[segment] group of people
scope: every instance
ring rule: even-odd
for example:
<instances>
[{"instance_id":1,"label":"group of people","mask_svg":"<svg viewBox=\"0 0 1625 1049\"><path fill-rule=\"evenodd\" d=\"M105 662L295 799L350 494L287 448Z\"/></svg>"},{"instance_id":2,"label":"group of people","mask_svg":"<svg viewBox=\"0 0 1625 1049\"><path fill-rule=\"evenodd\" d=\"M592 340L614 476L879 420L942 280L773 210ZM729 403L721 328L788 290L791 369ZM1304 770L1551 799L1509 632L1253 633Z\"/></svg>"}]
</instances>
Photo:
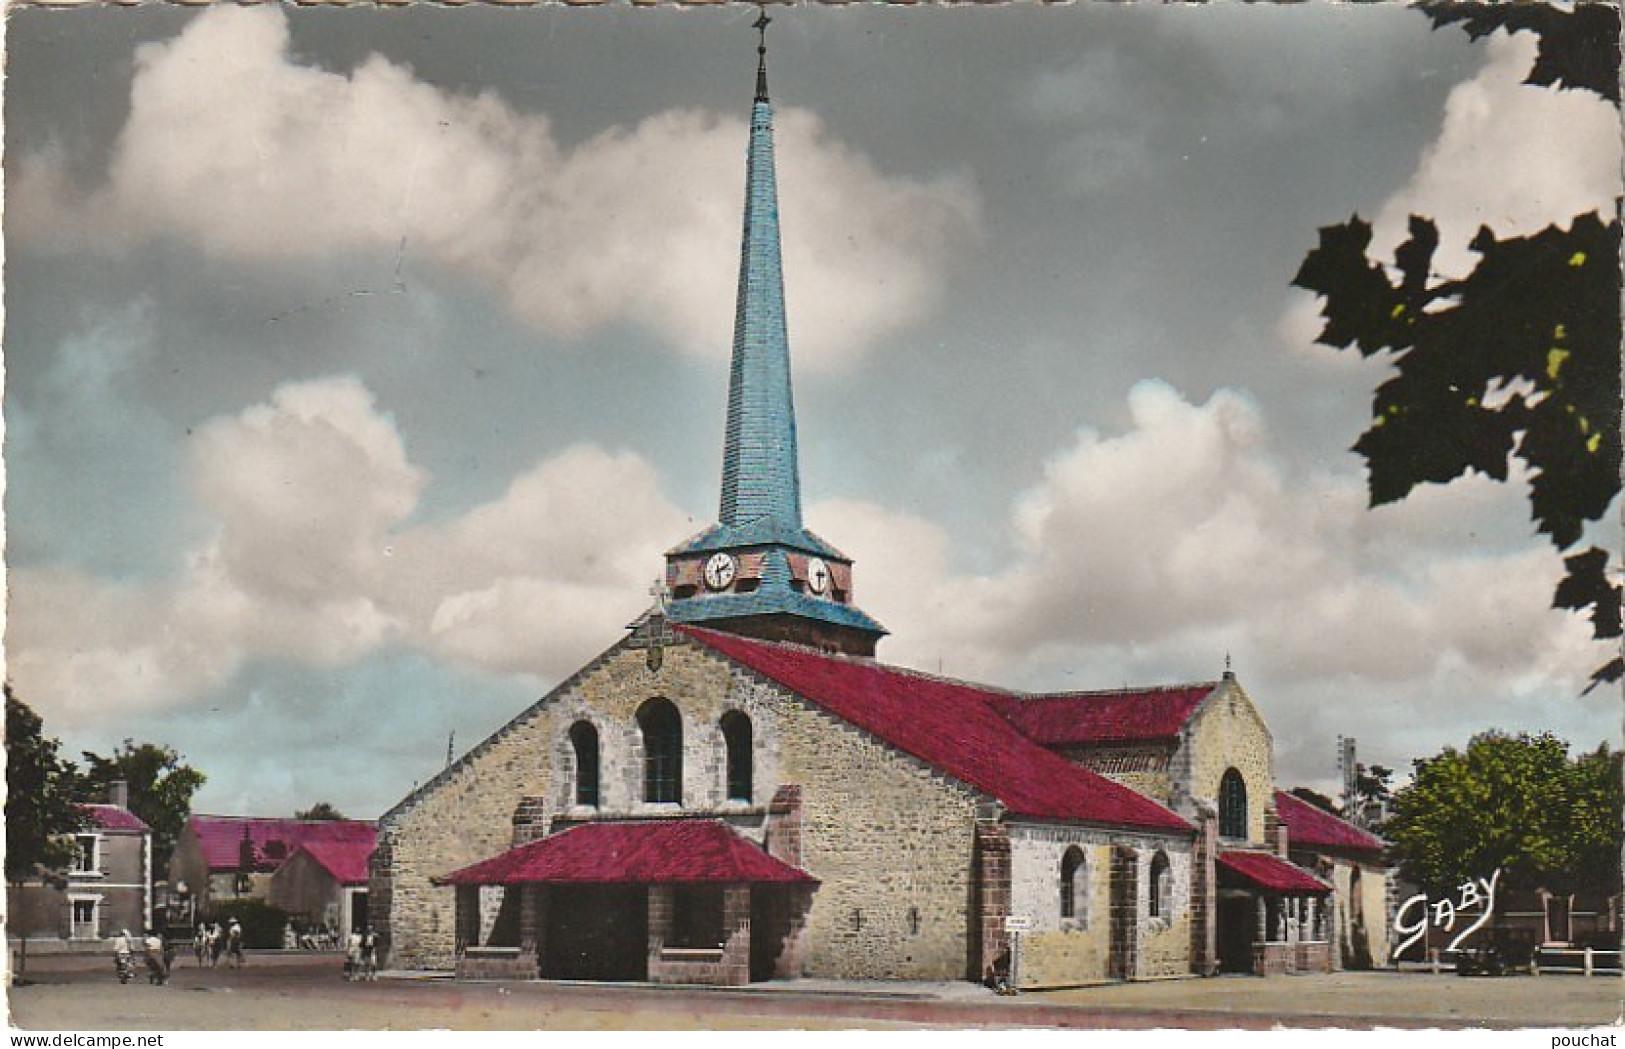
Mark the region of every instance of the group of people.
<instances>
[{"instance_id":1,"label":"group of people","mask_svg":"<svg viewBox=\"0 0 1625 1049\"><path fill-rule=\"evenodd\" d=\"M318 926L300 927L290 923L284 930L283 950L308 950L313 951L336 950L339 946L338 936L328 924Z\"/></svg>"},{"instance_id":2,"label":"group of people","mask_svg":"<svg viewBox=\"0 0 1625 1049\"><path fill-rule=\"evenodd\" d=\"M194 934L193 949L199 967L205 966L217 967L223 954L234 967L241 967L244 961L243 946L243 932L239 919L231 918L224 929L218 921L206 924L200 922Z\"/></svg>"},{"instance_id":3,"label":"group of people","mask_svg":"<svg viewBox=\"0 0 1625 1049\"><path fill-rule=\"evenodd\" d=\"M347 940L344 972L346 980L359 980L370 981L376 979L377 969L378 936L369 926L359 930L352 930Z\"/></svg>"},{"instance_id":4,"label":"group of people","mask_svg":"<svg viewBox=\"0 0 1625 1049\"><path fill-rule=\"evenodd\" d=\"M146 929L139 942L148 972L149 983L160 985L167 982L172 964L174 951L173 947L161 933L154 929ZM114 940L115 966L120 982L128 982L133 976L135 971L134 954L137 942L127 929L121 929L119 934Z\"/></svg>"}]
</instances>

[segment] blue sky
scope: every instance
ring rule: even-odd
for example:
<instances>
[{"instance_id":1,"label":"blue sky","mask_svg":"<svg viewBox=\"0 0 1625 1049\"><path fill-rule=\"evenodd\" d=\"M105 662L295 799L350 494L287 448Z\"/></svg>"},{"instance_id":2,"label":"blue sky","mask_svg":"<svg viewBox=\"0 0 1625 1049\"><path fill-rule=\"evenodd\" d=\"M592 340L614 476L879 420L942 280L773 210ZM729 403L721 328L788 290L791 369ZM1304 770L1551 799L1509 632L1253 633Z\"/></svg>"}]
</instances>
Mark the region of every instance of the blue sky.
<instances>
[{"instance_id":1,"label":"blue sky","mask_svg":"<svg viewBox=\"0 0 1625 1049\"><path fill-rule=\"evenodd\" d=\"M7 660L10 679L72 751L146 738L173 744L209 775L200 810L277 815L326 799L350 815L375 816L462 751L608 645L647 603L664 550L715 519L753 49L752 9L443 9L377 11L260 8L19 10L8 17L6 272ZM1395 6L879 8L781 10L770 32L789 319L809 523L856 559L857 600L893 631L879 652L888 661L1024 689L1100 688L1216 678L1227 656L1272 725L1281 784L1332 785L1336 735L1358 736L1362 759L1400 766L1485 728L1552 729L1582 747L1618 736L1615 696L1578 696L1600 653L1580 620L1546 608L1560 562L1532 534L1522 487L1469 480L1368 511L1355 441L1385 367L1314 347L1314 300L1288 284L1319 228L1361 213L1391 247L1412 209L1435 216L1457 246L1482 223L1527 232L1603 205L1619 192L1617 119L1596 99L1519 85L1533 54L1527 40L1472 41Z\"/></svg>"}]
</instances>

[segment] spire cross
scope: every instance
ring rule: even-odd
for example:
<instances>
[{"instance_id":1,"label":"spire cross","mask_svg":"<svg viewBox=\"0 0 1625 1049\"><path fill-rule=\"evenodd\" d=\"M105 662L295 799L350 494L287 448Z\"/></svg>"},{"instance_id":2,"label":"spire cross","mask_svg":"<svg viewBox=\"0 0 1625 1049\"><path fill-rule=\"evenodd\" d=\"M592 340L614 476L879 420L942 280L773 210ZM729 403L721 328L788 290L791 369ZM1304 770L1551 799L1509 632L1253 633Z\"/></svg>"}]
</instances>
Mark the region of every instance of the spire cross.
<instances>
[{"instance_id":1,"label":"spire cross","mask_svg":"<svg viewBox=\"0 0 1625 1049\"><path fill-rule=\"evenodd\" d=\"M758 19L753 23L753 27L759 31L759 54L765 54L765 33L767 26L771 23L772 19L766 14L764 5L760 10Z\"/></svg>"},{"instance_id":2,"label":"spire cross","mask_svg":"<svg viewBox=\"0 0 1625 1049\"><path fill-rule=\"evenodd\" d=\"M766 13L764 5L759 10L759 18L752 24L759 32L757 83L756 88L756 100L764 102L768 100L765 65L765 30L772 20Z\"/></svg>"},{"instance_id":3,"label":"spire cross","mask_svg":"<svg viewBox=\"0 0 1625 1049\"><path fill-rule=\"evenodd\" d=\"M655 600L655 608L663 615L667 610L667 601L671 594L671 590L667 587L662 579L656 578L648 592Z\"/></svg>"}]
</instances>

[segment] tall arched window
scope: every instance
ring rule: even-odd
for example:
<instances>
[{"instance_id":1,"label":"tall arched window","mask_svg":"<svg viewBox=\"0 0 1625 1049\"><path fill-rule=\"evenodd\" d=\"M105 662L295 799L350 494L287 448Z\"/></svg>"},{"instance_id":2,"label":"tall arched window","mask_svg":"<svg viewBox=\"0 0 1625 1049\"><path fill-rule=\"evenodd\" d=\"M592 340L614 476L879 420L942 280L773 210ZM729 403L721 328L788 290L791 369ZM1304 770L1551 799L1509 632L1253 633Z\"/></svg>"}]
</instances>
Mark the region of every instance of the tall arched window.
<instances>
[{"instance_id":1,"label":"tall arched window","mask_svg":"<svg viewBox=\"0 0 1625 1049\"><path fill-rule=\"evenodd\" d=\"M680 803L682 782L682 724L680 714L670 702L663 699L653 699L643 705L636 717L642 733L644 756L644 801L649 802Z\"/></svg>"},{"instance_id":2,"label":"tall arched window","mask_svg":"<svg viewBox=\"0 0 1625 1049\"><path fill-rule=\"evenodd\" d=\"M1081 848L1074 846L1067 849L1062 858L1060 881L1060 915L1064 920L1083 917L1083 905L1087 899L1087 871L1085 854Z\"/></svg>"},{"instance_id":3,"label":"tall arched window","mask_svg":"<svg viewBox=\"0 0 1625 1049\"><path fill-rule=\"evenodd\" d=\"M597 807L599 803L600 758L598 733L592 725L585 721L578 721L570 728L569 737L574 752L575 764L575 786L574 801L576 805Z\"/></svg>"},{"instance_id":4,"label":"tall arched window","mask_svg":"<svg viewBox=\"0 0 1625 1049\"><path fill-rule=\"evenodd\" d=\"M1150 917L1171 917L1172 905L1172 881L1170 863L1166 855L1160 851L1153 856L1150 869L1148 909Z\"/></svg>"},{"instance_id":5,"label":"tall arched window","mask_svg":"<svg viewBox=\"0 0 1625 1049\"><path fill-rule=\"evenodd\" d=\"M746 715L737 711L731 711L723 716L720 723L726 750L726 795L729 800L751 801L753 793L753 748L751 723Z\"/></svg>"},{"instance_id":6,"label":"tall arched window","mask_svg":"<svg viewBox=\"0 0 1625 1049\"><path fill-rule=\"evenodd\" d=\"M1231 768L1224 773L1219 786L1218 811L1220 836L1235 839L1247 839L1248 833L1247 791L1245 781L1236 769Z\"/></svg>"}]
</instances>

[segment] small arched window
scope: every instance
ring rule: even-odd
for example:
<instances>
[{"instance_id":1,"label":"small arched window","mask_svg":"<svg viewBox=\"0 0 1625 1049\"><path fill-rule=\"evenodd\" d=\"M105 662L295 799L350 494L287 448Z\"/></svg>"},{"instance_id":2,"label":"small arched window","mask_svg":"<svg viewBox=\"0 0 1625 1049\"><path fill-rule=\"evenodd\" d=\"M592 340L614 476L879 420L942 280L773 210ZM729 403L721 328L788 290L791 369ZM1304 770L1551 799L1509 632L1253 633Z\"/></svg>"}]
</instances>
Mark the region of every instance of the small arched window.
<instances>
[{"instance_id":1,"label":"small arched window","mask_svg":"<svg viewBox=\"0 0 1625 1049\"><path fill-rule=\"evenodd\" d=\"M1166 855L1159 851L1152 858L1150 870L1148 908L1150 917L1171 917L1172 907L1172 881L1170 863Z\"/></svg>"},{"instance_id":2,"label":"small arched window","mask_svg":"<svg viewBox=\"0 0 1625 1049\"><path fill-rule=\"evenodd\" d=\"M751 801L753 794L753 745L751 724L747 716L737 711L731 711L723 716L720 723L726 750L726 795L729 800Z\"/></svg>"},{"instance_id":3,"label":"small arched window","mask_svg":"<svg viewBox=\"0 0 1625 1049\"><path fill-rule=\"evenodd\" d=\"M569 737L573 749L575 762L575 780L574 803L580 806L598 807L599 803L600 757L598 733L592 725L585 721L578 721L570 728Z\"/></svg>"},{"instance_id":4,"label":"small arched window","mask_svg":"<svg viewBox=\"0 0 1625 1049\"><path fill-rule=\"evenodd\" d=\"M1083 917L1083 905L1087 898L1087 871L1085 855L1082 849L1077 846L1070 846L1064 854L1061 862L1060 885L1060 915L1062 919L1073 919Z\"/></svg>"},{"instance_id":5,"label":"small arched window","mask_svg":"<svg viewBox=\"0 0 1625 1049\"><path fill-rule=\"evenodd\" d=\"M674 705L663 699L654 699L644 704L636 717L641 731L644 754L644 801L654 803L681 803L683 745L681 716Z\"/></svg>"},{"instance_id":6,"label":"small arched window","mask_svg":"<svg viewBox=\"0 0 1625 1049\"><path fill-rule=\"evenodd\" d=\"M1236 769L1230 768L1224 773L1219 786L1218 808L1219 832L1221 837L1236 839L1247 839L1248 833L1247 791L1245 781Z\"/></svg>"}]
</instances>

